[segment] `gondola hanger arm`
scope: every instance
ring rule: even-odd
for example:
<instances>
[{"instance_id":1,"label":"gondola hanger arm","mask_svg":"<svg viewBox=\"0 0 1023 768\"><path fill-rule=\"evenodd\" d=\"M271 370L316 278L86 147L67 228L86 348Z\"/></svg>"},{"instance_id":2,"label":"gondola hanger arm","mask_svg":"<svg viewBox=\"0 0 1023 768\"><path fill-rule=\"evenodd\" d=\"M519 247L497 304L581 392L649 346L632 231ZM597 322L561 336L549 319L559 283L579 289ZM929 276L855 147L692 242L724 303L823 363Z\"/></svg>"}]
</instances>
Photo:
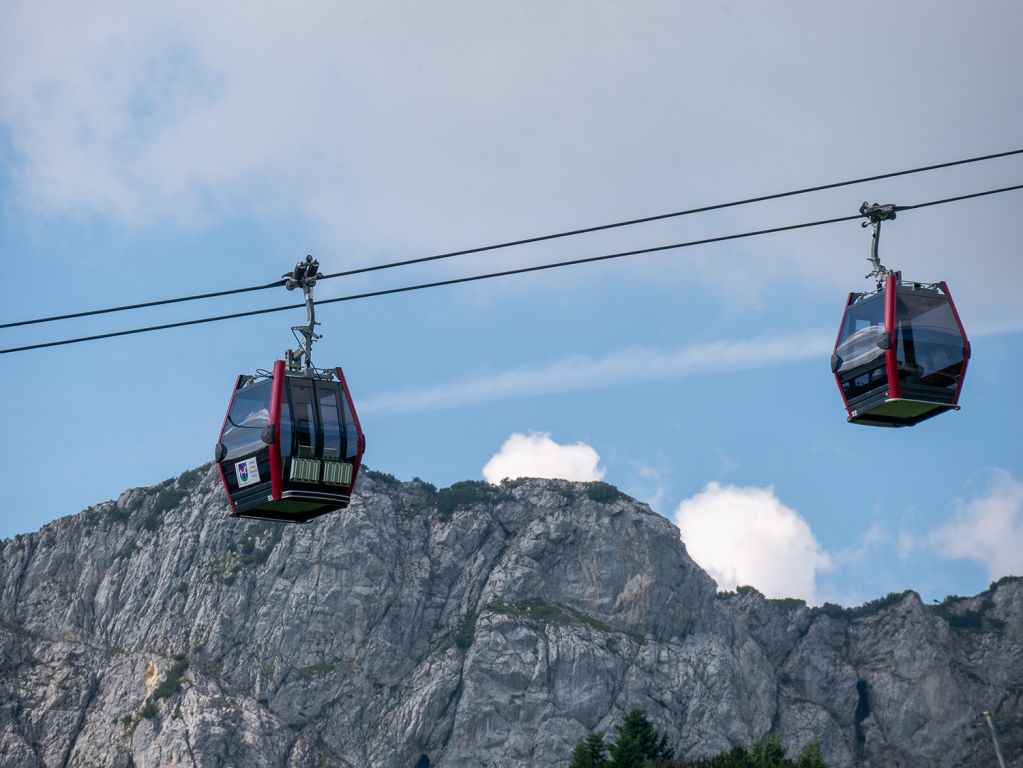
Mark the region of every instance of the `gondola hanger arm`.
<instances>
[{"instance_id":1,"label":"gondola hanger arm","mask_svg":"<svg viewBox=\"0 0 1023 768\"><path fill-rule=\"evenodd\" d=\"M315 314L315 303L312 290L318 279L323 277L319 270L319 262L308 254L304 261L299 261L291 272L283 275L285 287L290 291L300 287L303 289L307 314L307 324L291 328L300 345L295 349L286 351L285 356L288 370L297 372L302 369L302 362L304 358L306 372L314 369L311 357L311 351L313 343L323 337L313 331L316 325Z\"/></svg>"},{"instance_id":2,"label":"gondola hanger arm","mask_svg":"<svg viewBox=\"0 0 1023 768\"><path fill-rule=\"evenodd\" d=\"M871 254L868 259L874 268L865 276L868 278L875 277L878 291L882 289L886 277L890 274L894 275L898 278L899 272L888 269L881 264L878 251L881 222L893 220L897 217L897 205L891 204L867 203L865 200L859 209L860 215L867 217L867 221L862 222L861 227L872 226L872 237Z\"/></svg>"}]
</instances>

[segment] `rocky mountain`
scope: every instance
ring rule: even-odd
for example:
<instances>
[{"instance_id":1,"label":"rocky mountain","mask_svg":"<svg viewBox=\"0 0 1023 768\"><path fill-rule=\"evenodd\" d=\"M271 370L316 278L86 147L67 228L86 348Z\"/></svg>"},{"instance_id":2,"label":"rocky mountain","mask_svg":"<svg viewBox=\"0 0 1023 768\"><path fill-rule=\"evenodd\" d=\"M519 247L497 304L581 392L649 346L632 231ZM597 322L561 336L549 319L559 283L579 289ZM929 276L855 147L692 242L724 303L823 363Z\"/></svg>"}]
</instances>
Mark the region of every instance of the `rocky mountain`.
<instances>
[{"instance_id":1,"label":"rocky mountain","mask_svg":"<svg viewBox=\"0 0 1023 768\"><path fill-rule=\"evenodd\" d=\"M835 606L811 609L798 600L768 600L752 589L719 596L711 579L690 559L673 524L605 484L526 479L497 486L468 482L444 489L366 471L351 509L298 527L230 519L216 472L207 466L153 488L137 490L4 543L0 549L0 765L50 768L195 766L318 768L380 766L567 766L574 743L589 730L612 730L628 709L640 706L682 755L709 754L777 730L793 750L816 738L831 766L976 766L996 764L981 710L992 709L1010 766L1023 767L1023 579L1003 579L981 595L925 606L912 591L846 611Z\"/></svg>"}]
</instances>

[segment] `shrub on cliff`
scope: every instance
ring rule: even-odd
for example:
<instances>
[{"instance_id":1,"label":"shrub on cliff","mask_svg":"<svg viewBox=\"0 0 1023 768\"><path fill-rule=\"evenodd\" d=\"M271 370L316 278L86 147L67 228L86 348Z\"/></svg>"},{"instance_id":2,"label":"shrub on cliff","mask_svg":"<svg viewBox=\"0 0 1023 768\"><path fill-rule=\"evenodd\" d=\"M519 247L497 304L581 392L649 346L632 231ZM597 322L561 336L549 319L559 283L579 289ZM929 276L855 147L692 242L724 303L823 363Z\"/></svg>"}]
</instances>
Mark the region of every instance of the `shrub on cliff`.
<instances>
[{"instance_id":1,"label":"shrub on cliff","mask_svg":"<svg viewBox=\"0 0 1023 768\"><path fill-rule=\"evenodd\" d=\"M665 735L657 733L643 710L633 709L626 716L615 742L609 745L605 743L602 732L592 732L578 741L573 752L570 768L827 768L816 741L809 743L798 755L794 761L786 757L787 750L777 734L770 734L747 748L737 746L713 756L675 760Z\"/></svg>"}]
</instances>

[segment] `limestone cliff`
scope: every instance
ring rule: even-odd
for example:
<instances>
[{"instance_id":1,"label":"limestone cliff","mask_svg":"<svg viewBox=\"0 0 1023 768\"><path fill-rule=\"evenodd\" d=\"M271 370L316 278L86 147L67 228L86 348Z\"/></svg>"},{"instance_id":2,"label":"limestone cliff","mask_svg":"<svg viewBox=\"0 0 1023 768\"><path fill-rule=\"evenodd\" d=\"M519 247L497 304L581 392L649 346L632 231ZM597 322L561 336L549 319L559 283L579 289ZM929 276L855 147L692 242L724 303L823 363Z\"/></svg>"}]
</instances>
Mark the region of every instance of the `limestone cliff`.
<instances>
[{"instance_id":1,"label":"limestone cliff","mask_svg":"<svg viewBox=\"0 0 1023 768\"><path fill-rule=\"evenodd\" d=\"M911 592L848 611L808 608L799 601L771 601L748 589L726 597L689 557L672 523L607 485L529 479L496 487L470 482L443 490L366 471L350 510L298 527L228 518L217 474L206 467L151 489L139 489L1 545L0 552L0 765L34 767L274 766L284 768L391 766L566 766L575 741L589 730L610 730L631 707L642 707L682 754L709 754L777 730L794 749L817 737L831 766L929 766L993 765L990 739L977 715L986 707L994 711L1010 766L1023 767L1023 579L1004 579L979 596L927 607Z\"/></svg>"}]
</instances>

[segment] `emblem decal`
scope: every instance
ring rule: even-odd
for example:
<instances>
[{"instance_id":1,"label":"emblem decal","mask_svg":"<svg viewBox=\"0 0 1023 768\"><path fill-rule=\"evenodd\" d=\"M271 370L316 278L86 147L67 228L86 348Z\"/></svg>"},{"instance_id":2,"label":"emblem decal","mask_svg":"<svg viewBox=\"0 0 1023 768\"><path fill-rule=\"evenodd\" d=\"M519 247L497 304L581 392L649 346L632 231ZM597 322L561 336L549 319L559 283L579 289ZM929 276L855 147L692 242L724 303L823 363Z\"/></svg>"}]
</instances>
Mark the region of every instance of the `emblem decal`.
<instances>
[{"instance_id":1,"label":"emblem decal","mask_svg":"<svg viewBox=\"0 0 1023 768\"><path fill-rule=\"evenodd\" d=\"M253 457L239 462L235 462L235 466L238 482L240 488L260 482L257 459Z\"/></svg>"}]
</instances>

